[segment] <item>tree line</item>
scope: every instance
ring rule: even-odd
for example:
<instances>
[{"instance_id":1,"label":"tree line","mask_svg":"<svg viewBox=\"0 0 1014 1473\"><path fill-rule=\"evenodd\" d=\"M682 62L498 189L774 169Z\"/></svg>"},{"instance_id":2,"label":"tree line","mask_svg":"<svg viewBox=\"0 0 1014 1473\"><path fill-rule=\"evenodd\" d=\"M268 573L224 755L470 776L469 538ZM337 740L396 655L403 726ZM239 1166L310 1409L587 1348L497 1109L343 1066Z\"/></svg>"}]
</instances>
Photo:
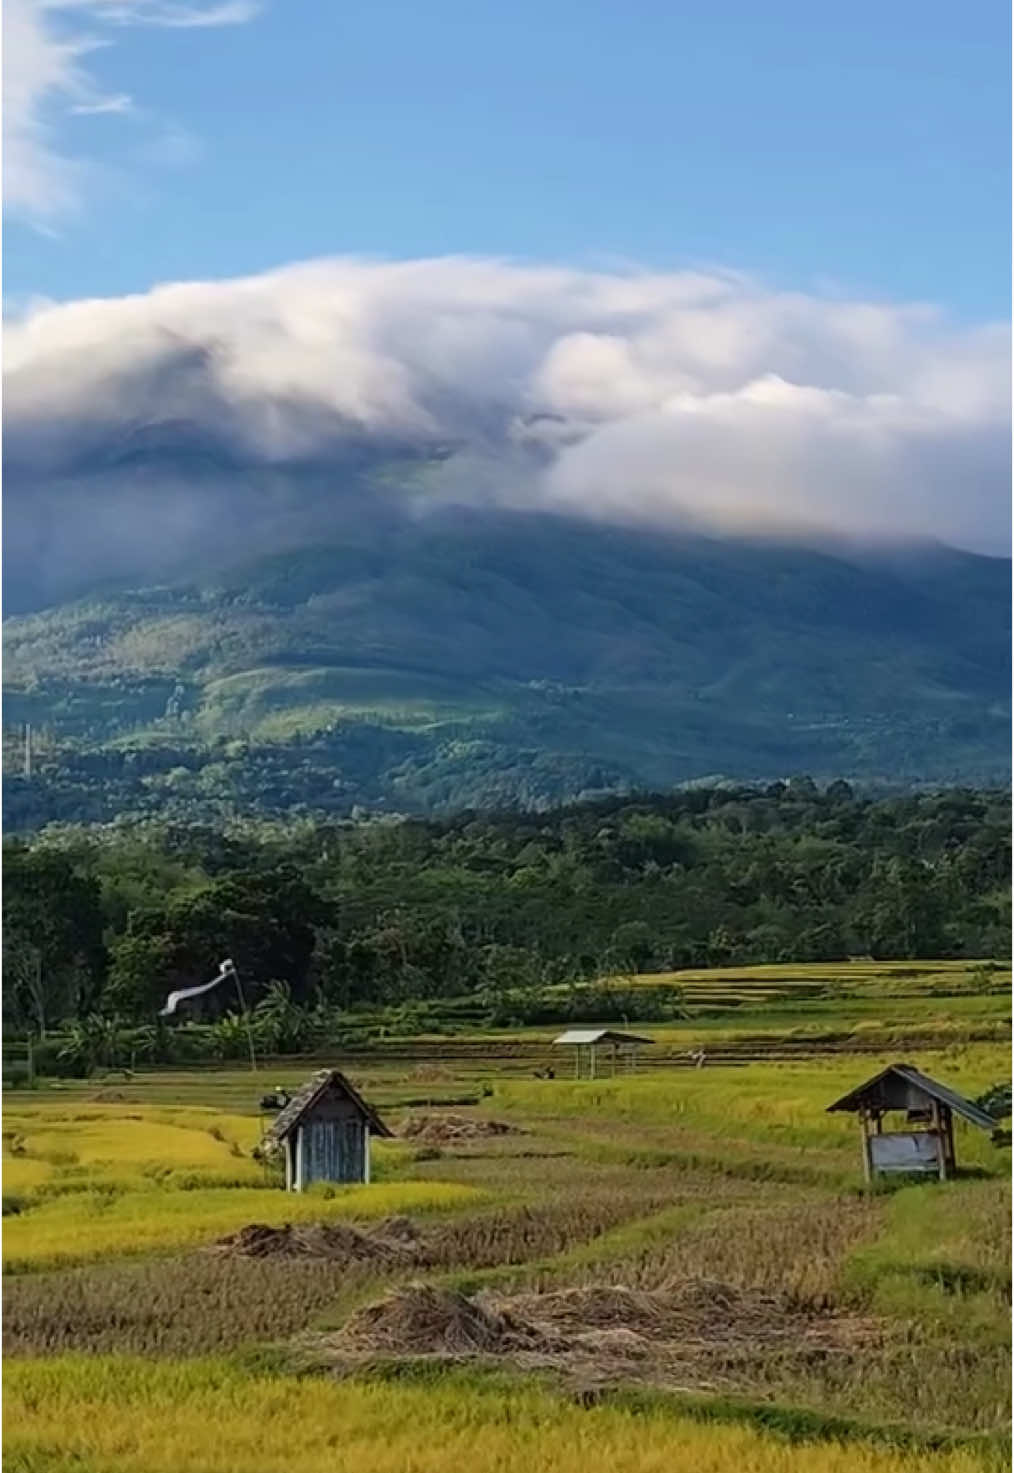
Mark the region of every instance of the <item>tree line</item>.
<instances>
[{"instance_id":1,"label":"tree line","mask_svg":"<svg viewBox=\"0 0 1014 1473\"><path fill-rule=\"evenodd\" d=\"M887 798L866 798L839 781L822 790L805 777L760 788L728 787L605 799L539 813L463 813L446 820L301 821L212 827L155 822L57 828L3 845L4 1007L7 1026L20 1034L90 1027L95 1058L110 1020L139 1029L137 1048L157 1051L168 1030L155 1017L170 990L210 979L224 955L239 967L265 1043L285 1049L323 1040L367 1017L410 1032L451 999L465 1021L555 1021L595 1006L586 985L596 977L690 967L871 958L1002 957L1010 952L1010 806L1007 792L963 789ZM234 998L211 993L202 1012L212 1026L228 1031ZM643 1004L633 990L617 1004L631 1018ZM652 1007L678 1011L680 999L656 994ZM598 995L596 1017L604 1019L613 993Z\"/></svg>"}]
</instances>

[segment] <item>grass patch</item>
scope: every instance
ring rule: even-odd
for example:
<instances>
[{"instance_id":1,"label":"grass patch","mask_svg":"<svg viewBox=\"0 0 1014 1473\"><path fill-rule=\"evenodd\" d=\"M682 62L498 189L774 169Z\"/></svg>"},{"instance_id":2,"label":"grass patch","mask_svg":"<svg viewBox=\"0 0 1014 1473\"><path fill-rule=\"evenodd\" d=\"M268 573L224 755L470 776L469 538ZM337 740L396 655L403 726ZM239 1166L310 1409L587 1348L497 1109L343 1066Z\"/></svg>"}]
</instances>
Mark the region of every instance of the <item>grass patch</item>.
<instances>
[{"instance_id":1,"label":"grass patch","mask_svg":"<svg viewBox=\"0 0 1014 1473\"><path fill-rule=\"evenodd\" d=\"M952 1337L957 1331L983 1342L1009 1342L1011 1293L1010 1182L986 1180L915 1185L902 1189L885 1202L883 1228L877 1239L852 1256L847 1275L848 1288L883 1313L918 1318L922 1325L940 1337Z\"/></svg>"}]
</instances>

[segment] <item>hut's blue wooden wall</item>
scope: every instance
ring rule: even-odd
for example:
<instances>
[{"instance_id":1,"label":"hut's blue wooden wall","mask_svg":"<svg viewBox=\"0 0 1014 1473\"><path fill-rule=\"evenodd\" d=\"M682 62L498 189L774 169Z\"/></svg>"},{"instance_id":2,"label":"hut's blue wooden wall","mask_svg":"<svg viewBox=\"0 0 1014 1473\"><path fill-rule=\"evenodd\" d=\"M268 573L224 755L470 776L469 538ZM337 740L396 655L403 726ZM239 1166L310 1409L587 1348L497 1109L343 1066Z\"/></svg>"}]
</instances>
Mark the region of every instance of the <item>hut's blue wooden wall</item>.
<instances>
[{"instance_id":1,"label":"hut's blue wooden wall","mask_svg":"<svg viewBox=\"0 0 1014 1473\"><path fill-rule=\"evenodd\" d=\"M302 1154L301 1169L297 1174L304 1187L315 1181L346 1182L363 1182L367 1180L367 1141L365 1123L357 1118L340 1119L311 1119L304 1124L300 1132L300 1142Z\"/></svg>"}]
</instances>

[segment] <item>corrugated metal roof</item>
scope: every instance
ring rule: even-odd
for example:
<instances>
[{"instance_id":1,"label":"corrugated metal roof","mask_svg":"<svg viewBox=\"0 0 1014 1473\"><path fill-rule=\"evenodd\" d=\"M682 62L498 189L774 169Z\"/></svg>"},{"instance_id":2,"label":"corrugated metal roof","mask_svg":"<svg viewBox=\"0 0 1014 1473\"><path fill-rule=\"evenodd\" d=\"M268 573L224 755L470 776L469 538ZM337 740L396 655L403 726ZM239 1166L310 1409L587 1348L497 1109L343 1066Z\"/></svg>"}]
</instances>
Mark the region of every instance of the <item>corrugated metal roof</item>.
<instances>
[{"instance_id":1,"label":"corrugated metal roof","mask_svg":"<svg viewBox=\"0 0 1014 1473\"><path fill-rule=\"evenodd\" d=\"M569 1044L576 1045L605 1043L626 1044L653 1044L652 1039L606 1029L569 1029L553 1040L553 1044Z\"/></svg>"},{"instance_id":2,"label":"corrugated metal roof","mask_svg":"<svg viewBox=\"0 0 1014 1473\"><path fill-rule=\"evenodd\" d=\"M896 1064L887 1068L828 1107L828 1112L843 1111L856 1111L862 1106L865 1095L878 1083L889 1075L897 1075L972 1123L992 1132L997 1126L997 1121L978 1106L948 1087L935 1081L910 1064Z\"/></svg>"},{"instance_id":3,"label":"corrugated metal roof","mask_svg":"<svg viewBox=\"0 0 1014 1473\"><path fill-rule=\"evenodd\" d=\"M339 1070L325 1069L317 1072L300 1088L278 1115L266 1133L265 1140L279 1142L287 1136L324 1091L332 1085L336 1085L345 1092L361 1111L368 1122L372 1133L383 1138L391 1137L392 1133Z\"/></svg>"}]
</instances>

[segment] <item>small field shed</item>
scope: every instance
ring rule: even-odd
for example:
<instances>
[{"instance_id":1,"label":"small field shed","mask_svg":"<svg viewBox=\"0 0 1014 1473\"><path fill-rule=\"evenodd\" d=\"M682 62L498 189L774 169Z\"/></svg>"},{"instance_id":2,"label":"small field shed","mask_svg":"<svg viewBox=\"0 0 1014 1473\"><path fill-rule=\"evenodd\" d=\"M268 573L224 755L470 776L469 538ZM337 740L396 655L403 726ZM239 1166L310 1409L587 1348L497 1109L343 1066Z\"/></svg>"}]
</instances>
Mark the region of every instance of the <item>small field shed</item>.
<instances>
[{"instance_id":1,"label":"small field shed","mask_svg":"<svg viewBox=\"0 0 1014 1473\"><path fill-rule=\"evenodd\" d=\"M858 1114L861 1127L864 1178L869 1181L873 1176L894 1173L930 1174L944 1180L953 1175L955 1168L953 1117L958 1115L991 1134L996 1130L996 1120L978 1106L908 1064L894 1064L828 1107L829 1112L848 1112ZM908 1130L884 1131L884 1115L904 1111Z\"/></svg>"},{"instance_id":2,"label":"small field shed","mask_svg":"<svg viewBox=\"0 0 1014 1473\"><path fill-rule=\"evenodd\" d=\"M301 1191L313 1182L368 1183L370 1179L370 1145L372 1137L388 1138L393 1134L338 1070L321 1070L296 1092L280 1112L266 1133L265 1146L268 1150L280 1148L284 1153L286 1190Z\"/></svg>"},{"instance_id":3,"label":"small field shed","mask_svg":"<svg viewBox=\"0 0 1014 1473\"><path fill-rule=\"evenodd\" d=\"M554 1046L572 1046L575 1051L575 1078L582 1077L582 1062L587 1064L587 1078L595 1078L597 1049L607 1049L612 1073L616 1073L621 1059L630 1072L636 1069L639 1048L653 1043L652 1039L607 1029L569 1029L553 1040Z\"/></svg>"}]
</instances>

